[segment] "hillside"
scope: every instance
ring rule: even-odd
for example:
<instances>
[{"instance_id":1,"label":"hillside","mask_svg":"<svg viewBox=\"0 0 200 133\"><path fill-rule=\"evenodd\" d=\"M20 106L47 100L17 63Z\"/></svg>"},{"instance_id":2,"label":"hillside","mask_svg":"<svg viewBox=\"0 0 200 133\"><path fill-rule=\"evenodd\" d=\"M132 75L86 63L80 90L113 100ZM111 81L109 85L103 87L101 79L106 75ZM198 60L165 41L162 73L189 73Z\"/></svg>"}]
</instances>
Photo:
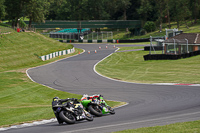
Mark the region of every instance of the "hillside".
<instances>
[{"instance_id":1,"label":"hillside","mask_svg":"<svg viewBox=\"0 0 200 133\"><path fill-rule=\"evenodd\" d=\"M23 68L29 66L35 65L37 63L43 62L37 57L39 56L54 52L61 50L68 49L73 47L71 44L61 43L57 41L50 38L44 37L44 36L37 33L27 32L17 32L13 31L9 34L1 34L0 45L0 72L2 71L16 69Z\"/></svg>"},{"instance_id":2,"label":"hillside","mask_svg":"<svg viewBox=\"0 0 200 133\"><path fill-rule=\"evenodd\" d=\"M123 40L128 39L132 39L149 38L151 36L155 37L164 36L166 35L165 28L169 29L166 24L165 22L163 25L162 32L160 32L158 27L157 26L157 30L153 32L147 33L144 35L137 36L131 35L131 33L130 32L126 32L125 29L122 29L118 31L117 30L113 30L113 38L115 39L119 39ZM180 28L179 26L179 30L181 30L185 33L200 33L200 24L199 20L196 24L194 24L190 21L189 21L186 26L186 23L181 23ZM175 22L172 22L171 29L176 28L177 28L177 26Z\"/></svg>"},{"instance_id":3,"label":"hillside","mask_svg":"<svg viewBox=\"0 0 200 133\"><path fill-rule=\"evenodd\" d=\"M56 57L47 61L43 61L37 56L39 56L54 52L61 50L68 49L73 47L71 44L61 43L55 40L46 37L37 33L28 33L22 32L18 33L15 31L9 29L10 34L0 34L0 96L0 116L1 120L0 123L0 127L10 126L17 124L21 124L25 122L31 122L44 119L49 119L55 117L52 110L51 106L52 98L57 96L63 99L66 98L76 98L80 99L82 95L73 94L66 92L55 90L31 81L26 74L26 70L31 67L42 65L64 58L75 55L83 51L80 49L76 49L75 53L64 55L60 57ZM119 105L120 102L107 101L111 107L112 106Z\"/></svg>"}]
</instances>

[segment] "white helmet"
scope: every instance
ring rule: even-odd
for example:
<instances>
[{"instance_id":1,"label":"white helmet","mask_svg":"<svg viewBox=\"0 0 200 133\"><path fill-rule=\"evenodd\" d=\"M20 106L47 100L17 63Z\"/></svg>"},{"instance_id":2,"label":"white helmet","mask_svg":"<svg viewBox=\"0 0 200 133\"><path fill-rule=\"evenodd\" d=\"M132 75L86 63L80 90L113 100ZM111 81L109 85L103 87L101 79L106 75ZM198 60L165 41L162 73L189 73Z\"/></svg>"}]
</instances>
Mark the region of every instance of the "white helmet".
<instances>
[{"instance_id":1,"label":"white helmet","mask_svg":"<svg viewBox=\"0 0 200 133\"><path fill-rule=\"evenodd\" d=\"M83 94L83 97L88 97L88 94Z\"/></svg>"}]
</instances>

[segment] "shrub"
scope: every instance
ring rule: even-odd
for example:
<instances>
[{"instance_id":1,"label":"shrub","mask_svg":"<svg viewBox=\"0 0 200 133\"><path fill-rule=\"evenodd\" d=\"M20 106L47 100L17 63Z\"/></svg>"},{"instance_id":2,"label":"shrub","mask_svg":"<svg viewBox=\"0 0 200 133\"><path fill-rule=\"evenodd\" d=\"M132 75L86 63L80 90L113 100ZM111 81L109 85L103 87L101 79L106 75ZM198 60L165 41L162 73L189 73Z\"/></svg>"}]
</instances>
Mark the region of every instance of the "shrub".
<instances>
[{"instance_id":1,"label":"shrub","mask_svg":"<svg viewBox=\"0 0 200 133\"><path fill-rule=\"evenodd\" d=\"M133 35L135 31L135 28L129 28L129 30L131 33L131 35Z\"/></svg>"},{"instance_id":2,"label":"shrub","mask_svg":"<svg viewBox=\"0 0 200 133\"><path fill-rule=\"evenodd\" d=\"M145 29L147 32L151 32L156 30L156 26L155 23L151 21L147 21L144 26L143 29Z\"/></svg>"}]
</instances>

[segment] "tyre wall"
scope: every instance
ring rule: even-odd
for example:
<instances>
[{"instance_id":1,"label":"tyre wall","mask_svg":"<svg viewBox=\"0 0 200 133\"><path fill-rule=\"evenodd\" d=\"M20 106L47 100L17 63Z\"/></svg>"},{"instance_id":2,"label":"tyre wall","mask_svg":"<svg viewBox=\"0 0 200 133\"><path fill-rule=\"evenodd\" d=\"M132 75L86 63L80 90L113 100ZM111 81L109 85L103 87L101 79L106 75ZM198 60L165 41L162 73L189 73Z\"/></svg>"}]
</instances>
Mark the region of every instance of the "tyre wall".
<instances>
[{"instance_id":1,"label":"tyre wall","mask_svg":"<svg viewBox=\"0 0 200 133\"><path fill-rule=\"evenodd\" d=\"M145 61L150 60L175 60L183 58L187 58L195 56L200 55L200 50L196 51L194 51L192 52L179 55L175 55L165 54L148 54L143 56L143 57Z\"/></svg>"}]
</instances>

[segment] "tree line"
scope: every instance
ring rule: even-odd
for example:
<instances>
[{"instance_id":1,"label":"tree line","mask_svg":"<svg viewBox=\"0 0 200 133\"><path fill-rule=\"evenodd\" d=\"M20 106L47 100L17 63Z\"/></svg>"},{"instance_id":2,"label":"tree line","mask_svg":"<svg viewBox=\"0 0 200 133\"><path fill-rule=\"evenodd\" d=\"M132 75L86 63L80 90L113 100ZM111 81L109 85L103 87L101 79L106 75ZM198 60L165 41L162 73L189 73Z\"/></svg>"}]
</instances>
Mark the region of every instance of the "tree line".
<instances>
[{"instance_id":1,"label":"tree line","mask_svg":"<svg viewBox=\"0 0 200 133\"><path fill-rule=\"evenodd\" d=\"M193 23L197 23L197 20L200 16L200 0L0 0L0 20L8 20L12 22L12 26L15 26L19 21L19 19L24 17L29 18L29 26L33 21L38 23L46 21L44 20L142 20L143 24L148 21L153 21L158 27L162 28L162 23L168 23L169 29L171 26L171 22L173 21L177 22L177 28L179 28L181 22L185 22L185 23L189 20L193 21Z\"/></svg>"}]
</instances>

